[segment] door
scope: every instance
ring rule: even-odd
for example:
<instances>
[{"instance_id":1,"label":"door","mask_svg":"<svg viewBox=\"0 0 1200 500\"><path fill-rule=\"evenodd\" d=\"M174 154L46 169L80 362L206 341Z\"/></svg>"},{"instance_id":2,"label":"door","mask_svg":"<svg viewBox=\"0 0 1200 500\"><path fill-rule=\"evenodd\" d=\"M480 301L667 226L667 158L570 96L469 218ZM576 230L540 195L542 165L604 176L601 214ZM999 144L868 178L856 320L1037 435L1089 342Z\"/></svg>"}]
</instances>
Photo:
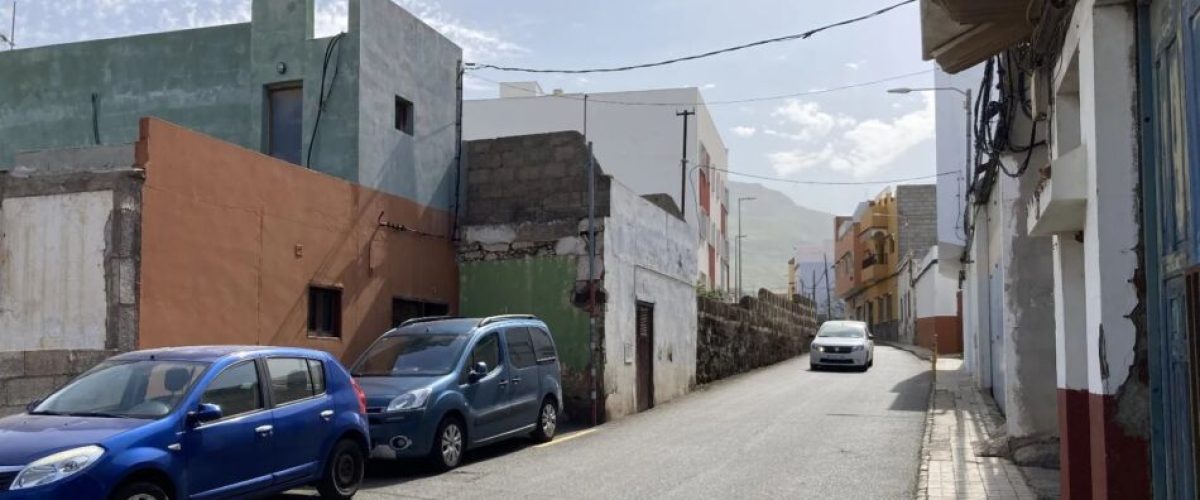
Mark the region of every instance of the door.
<instances>
[{"instance_id":1,"label":"door","mask_svg":"<svg viewBox=\"0 0 1200 500\"><path fill-rule=\"evenodd\" d=\"M991 344L990 348L992 384L991 391L1001 413L1006 413L1004 355L1003 292L1003 275L998 264L993 267L993 271L989 276L989 328Z\"/></svg>"},{"instance_id":2,"label":"door","mask_svg":"<svg viewBox=\"0 0 1200 500\"><path fill-rule=\"evenodd\" d=\"M218 405L222 411L222 418L199 426L187 432L181 445L188 458L189 489L194 492L192 498L215 498L242 495L271 485L274 466L273 439L273 417L267 409L258 370L255 361L249 360L227 367L204 389L200 402Z\"/></svg>"},{"instance_id":3,"label":"door","mask_svg":"<svg viewBox=\"0 0 1200 500\"><path fill-rule=\"evenodd\" d=\"M505 432L506 417L508 402L508 369L502 361L499 334L493 331L480 338L473 347L463 374L465 386L463 392L467 402L469 415L470 437L472 442L485 441ZM478 362L486 363L489 371L472 382L469 373Z\"/></svg>"},{"instance_id":4,"label":"door","mask_svg":"<svg viewBox=\"0 0 1200 500\"><path fill-rule=\"evenodd\" d=\"M654 308L652 303L638 302L636 306L636 375L637 411L641 412L654 407L654 339L653 322Z\"/></svg>"},{"instance_id":5,"label":"door","mask_svg":"<svg viewBox=\"0 0 1200 500\"><path fill-rule=\"evenodd\" d=\"M541 392L537 358L529 329L525 327L507 328L504 333L510 378L510 411L508 429L519 429L536 424L541 401L540 396Z\"/></svg>"},{"instance_id":6,"label":"door","mask_svg":"<svg viewBox=\"0 0 1200 500\"><path fill-rule=\"evenodd\" d=\"M321 470L325 444L331 433L331 420L334 413L332 399L325 393L324 368L320 361L301 358L273 357L265 360L274 427L274 450L277 462L273 477L277 483L285 483L308 477L315 477Z\"/></svg>"}]
</instances>

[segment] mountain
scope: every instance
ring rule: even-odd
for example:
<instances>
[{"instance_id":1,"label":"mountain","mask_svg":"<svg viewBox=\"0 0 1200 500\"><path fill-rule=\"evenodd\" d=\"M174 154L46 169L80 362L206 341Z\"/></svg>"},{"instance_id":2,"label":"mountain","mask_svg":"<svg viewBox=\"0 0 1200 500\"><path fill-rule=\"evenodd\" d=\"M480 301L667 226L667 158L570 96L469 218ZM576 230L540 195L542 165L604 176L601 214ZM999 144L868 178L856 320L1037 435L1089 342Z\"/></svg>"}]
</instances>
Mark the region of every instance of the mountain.
<instances>
[{"instance_id":1,"label":"mountain","mask_svg":"<svg viewBox=\"0 0 1200 500\"><path fill-rule=\"evenodd\" d=\"M811 285L813 272L820 274L823 267L822 254L827 254L832 263L833 257L834 215L798 205L786 194L755 183L726 182L729 189L731 267L737 262L731 258L735 252L738 218L737 198L752 197L757 199L742 203L742 215L744 239L742 249L744 260L742 266L744 292L751 293L759 287L781 292L787 289L787 261L795 256L799 265L798 277L807 291ZM818 281L818 297L822 303L825 299L824 281Z\"/></svg>"}]
</instances>

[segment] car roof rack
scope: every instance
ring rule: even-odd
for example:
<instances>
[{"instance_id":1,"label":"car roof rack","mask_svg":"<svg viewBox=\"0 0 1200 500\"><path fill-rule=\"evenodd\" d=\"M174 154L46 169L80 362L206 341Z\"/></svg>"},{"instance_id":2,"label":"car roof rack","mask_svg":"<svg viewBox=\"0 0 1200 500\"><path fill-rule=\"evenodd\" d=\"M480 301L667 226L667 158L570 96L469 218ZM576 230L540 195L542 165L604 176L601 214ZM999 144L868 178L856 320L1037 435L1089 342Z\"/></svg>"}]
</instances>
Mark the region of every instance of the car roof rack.
<instances>
[{"instance_id":1,"label":"car roof rack","mask_svg":"<svg viewBox=\"0 0 1200 500\"><path fill-rule=\"evenodd\" d=\"M502 315L495 315L482 319L477 326L480 327L494 323L507 320L517 320L521 319L528 320L538 320L537 316L530 314L504 314Z\"/></svg>"},{"instance_id":2,"label":"car roof rack","mask_svg":"<svg viewBox=\"0 0 1200 500\"><path fill-rule=\"evenodd\" d=\"M442 320L451 319L456 319L457 317L453 316L444 315L440 316L431 316L412 318L406 320L397 326L402 327L420 323Z\"/></svg>"}]
</instances>

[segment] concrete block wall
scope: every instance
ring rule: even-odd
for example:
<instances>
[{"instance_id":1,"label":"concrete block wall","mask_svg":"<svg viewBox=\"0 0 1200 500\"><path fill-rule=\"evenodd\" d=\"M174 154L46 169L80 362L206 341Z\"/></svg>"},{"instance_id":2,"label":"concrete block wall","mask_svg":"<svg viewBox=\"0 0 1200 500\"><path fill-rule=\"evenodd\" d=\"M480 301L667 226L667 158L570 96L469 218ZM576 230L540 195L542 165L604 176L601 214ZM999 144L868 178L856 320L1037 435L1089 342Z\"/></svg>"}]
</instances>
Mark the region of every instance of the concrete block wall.
<instances>
[{"instance_id":1,"label":"concrete block wall","mask_svg":"<svg viewBox=\"0 0 1200 500\"><path fill-rule=\"evenodd\" d=\"M0 417L23 412L28 403L43 398L78 375L118 352L114 350L47 350L35 351L0 352Z\"/></svg>"},{"instance_id":2,"label":"concrete block wall","mask_svg":"<svg viewBox=\"0 0 1200 500\"><path fill-rule=\"evenodd\" d=\"M789 359L806 352L817 328L816 311L807 298L796 301L761 289L757 297L744 297L739 304L731 304L699 297L698 302L697 382L704 384Z\"/></svg>"},{"instance_id":3,"label":"concrete block wall","mask_svg":"<svg viewBox=\"0 0 1200 500\"><path fill-rule=\"evenodd\" d=\"M938 244L937 223L937 185L896 185L897 213L899 218L897 226L899 235L897 243L898 256L897 263L907 255L911 254L914 261L920 260L930 247Z\"/></svg>"}]
</instances>

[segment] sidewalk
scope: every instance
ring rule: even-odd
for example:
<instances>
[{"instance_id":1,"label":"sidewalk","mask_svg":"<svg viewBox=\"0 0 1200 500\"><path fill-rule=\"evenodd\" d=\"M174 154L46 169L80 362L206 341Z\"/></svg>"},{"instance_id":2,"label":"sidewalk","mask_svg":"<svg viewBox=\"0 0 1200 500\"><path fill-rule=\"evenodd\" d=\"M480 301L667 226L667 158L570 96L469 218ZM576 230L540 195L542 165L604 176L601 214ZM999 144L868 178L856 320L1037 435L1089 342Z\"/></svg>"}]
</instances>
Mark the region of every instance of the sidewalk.
<instances>
[{"instance_id":1,"label":"sidewalk","mask_svg":"<svg viewBox=\"0 0 1200 500\"><path fill-rule=\"evenodd\" d=\"M1000 426L1002 418L972 383L968 375L961 371L962 359L940 357L937 368L937 377L928 414L917 493L917 499L1026 499L1057 498L1057 472L1040 469L1028 470L1028 478L1024 470L1005 458L975 456L975 444L989 439Z\"/></svg>"}]
</instances>

